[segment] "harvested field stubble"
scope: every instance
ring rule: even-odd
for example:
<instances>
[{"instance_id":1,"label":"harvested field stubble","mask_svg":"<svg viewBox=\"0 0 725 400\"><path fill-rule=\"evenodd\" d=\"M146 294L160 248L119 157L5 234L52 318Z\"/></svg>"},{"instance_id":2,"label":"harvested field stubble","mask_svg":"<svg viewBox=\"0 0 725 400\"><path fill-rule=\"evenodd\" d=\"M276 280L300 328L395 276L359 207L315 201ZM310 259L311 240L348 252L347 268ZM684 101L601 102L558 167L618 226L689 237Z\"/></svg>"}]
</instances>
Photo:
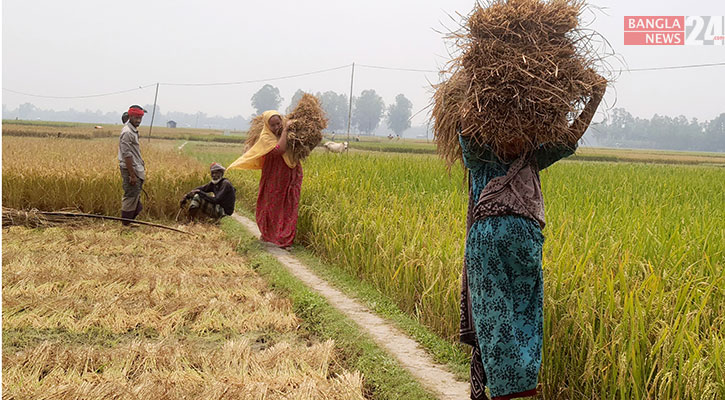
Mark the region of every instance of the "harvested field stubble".
<instances>
[{"instance_id":1,"label":"harvested field stubble","mask_svg":"<svg viewBox=\"0 0 725 400\"><path fill-rule=\"evenodd\" d=\"M362 399L362 375L339 368L333 342L299 337L297 332L299 321L292 312L289 300L278 296L250 269L227 241L224 233L213 227L203 225L198 238L143 229L120 235L116 225L90 224L76 229L50 228L39 230L14 227L3 232L3 396L8 398L99 399L115 398L198 399L238 398L249 399Z\"/></svg>"},{"instance_id":2,"label":"harvested field stubble","mask_svg":"<svg viewBox=\"0 0 725 400\"><path fill-rule=\"evenodd\" d=\"M272 295L261 280L243 265L243 260L237 257L218 230L202 225L195 229L200 237L153 231L143 235L148 241L126 240L119 236L116 226L104 224L106 230L50 228L41 233L21 228L12 228L3 235L3 328L8 329L60 329L77 332L95 329L116 334L127 332L141 326L163 336L182 330L198 333L230 331L241 332L269 329L288 331L298 324L285 300ZM33 248L33 254L29 255L24 247Z\"/></svg>"}]
</instances>

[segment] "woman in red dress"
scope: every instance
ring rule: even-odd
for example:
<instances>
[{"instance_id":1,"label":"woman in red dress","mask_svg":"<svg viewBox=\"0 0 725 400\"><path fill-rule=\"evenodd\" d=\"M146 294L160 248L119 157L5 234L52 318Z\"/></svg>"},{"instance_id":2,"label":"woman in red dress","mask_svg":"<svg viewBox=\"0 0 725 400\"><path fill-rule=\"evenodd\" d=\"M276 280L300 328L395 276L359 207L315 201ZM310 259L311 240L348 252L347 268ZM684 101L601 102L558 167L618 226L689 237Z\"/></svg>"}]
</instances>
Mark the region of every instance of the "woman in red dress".
<instances>
[{"instance_id":1,"label":"woman in red dress","mask_svg":"<svg viewBox=\"0 0 725 400\"><path fill-rule=\"evenodd\" d=\"M261 239L281 247L288 247L293 243L296 232L296 226L303 173L301 164L295 161L288 150L287 141L287 131L291 121L286 121L277 111L271 110L263 113L264 127L257 141L238 159L226 169L262 169L256 208L256 221L261 233Z\"/></svg>"}]
</instances>

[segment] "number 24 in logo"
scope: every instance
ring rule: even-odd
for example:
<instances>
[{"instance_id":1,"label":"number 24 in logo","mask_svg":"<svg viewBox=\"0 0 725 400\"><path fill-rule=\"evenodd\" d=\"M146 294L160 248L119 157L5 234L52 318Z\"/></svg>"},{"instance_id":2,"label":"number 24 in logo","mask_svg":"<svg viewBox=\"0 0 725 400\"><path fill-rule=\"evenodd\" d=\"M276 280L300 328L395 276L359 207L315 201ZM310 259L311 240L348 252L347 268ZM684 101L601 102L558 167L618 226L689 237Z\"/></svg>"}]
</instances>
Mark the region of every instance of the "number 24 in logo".
<instances>
[{"instance_id":1,"label":"number 24 in logo","mask_svg":"<svg viewBox=\"0 0 725 400\"><path fill-rule=\"evenodd\" d=\"M685 45L725 45L725 16L685 16Z\"/></svg>"}]
</instances>

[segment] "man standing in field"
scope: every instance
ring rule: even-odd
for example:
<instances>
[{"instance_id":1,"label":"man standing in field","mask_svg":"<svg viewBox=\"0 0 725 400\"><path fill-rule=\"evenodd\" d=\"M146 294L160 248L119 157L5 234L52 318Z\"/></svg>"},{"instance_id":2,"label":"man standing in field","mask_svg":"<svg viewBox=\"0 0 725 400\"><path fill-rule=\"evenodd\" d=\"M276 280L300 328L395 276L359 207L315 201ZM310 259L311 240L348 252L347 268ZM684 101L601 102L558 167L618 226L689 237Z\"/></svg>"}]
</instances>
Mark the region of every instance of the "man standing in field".
<instances>
[{"instance_id":1,"label":"man standing in field","mask_svg":"<svg viewBox=\"0 0 725 400\"><path fill-rule=\"evenodd\" d=\"M122 185L124 193L122 199L121 217L128 219L135 219L139 214L143 208L140 201L140 197L145 179L145 165L140 152L138 127L140 126L145 110L141 107L137 105L132 105L128 111L129 120L123 127L120 135L118 157L119 164L122 180ZM129 222L123 220L123 225L129 225Z\"/></svg>"}]
</instances>

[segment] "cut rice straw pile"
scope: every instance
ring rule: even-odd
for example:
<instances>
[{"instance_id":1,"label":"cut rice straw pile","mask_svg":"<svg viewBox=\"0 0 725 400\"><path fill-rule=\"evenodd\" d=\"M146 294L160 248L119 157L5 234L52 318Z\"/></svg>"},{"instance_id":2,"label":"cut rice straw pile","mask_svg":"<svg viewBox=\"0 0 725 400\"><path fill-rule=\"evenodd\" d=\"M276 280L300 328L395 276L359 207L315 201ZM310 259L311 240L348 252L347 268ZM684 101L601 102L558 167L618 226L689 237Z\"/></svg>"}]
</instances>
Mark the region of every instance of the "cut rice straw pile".
<instances>
[{"instance_id":1,"label":"cut rice straw pile","mask_svg":"<svg viewBox=\"0 0 725 400\"><path fill-rule=\"evenodd\" d=\"M12 226L23 226L32 228L56 226L63 224L74 224L78 223L78 220L67 216L46 216L36 209L26 211L3 207L2 210L2 227L4 228Z\"/></svg>"},{"instance_id":2,"label":"cut rice straw pile","mask_svg":"<svg viewBox=\"0 0 725 400\"><path fill-rule=\"evenodd\" d=\"M145 229L123 234L101 223L72 229L52 227L40 230L12 227L3 232L3 339L2 386L4 398L63 399L221 399L363 399L363 378L359 373L341 368L337 360L334 342L299 336L300 322L292 311L290 301L271 291L267 284L248 267L219 229L206 226L198 238Z\"/></svg>"},{"instance_id":3,"label":"cut rice straw pile","mask_svg":"<svg viewBox=\"0 0 725 400\"><path fill-rule=\"evenodd\" d=\"M244 144L245 152L251 148L255 144L259 137L264 127L264 121L262 115L256 115L252 120L247 134L247 138Z\"/></svg>"}]
</instances>

